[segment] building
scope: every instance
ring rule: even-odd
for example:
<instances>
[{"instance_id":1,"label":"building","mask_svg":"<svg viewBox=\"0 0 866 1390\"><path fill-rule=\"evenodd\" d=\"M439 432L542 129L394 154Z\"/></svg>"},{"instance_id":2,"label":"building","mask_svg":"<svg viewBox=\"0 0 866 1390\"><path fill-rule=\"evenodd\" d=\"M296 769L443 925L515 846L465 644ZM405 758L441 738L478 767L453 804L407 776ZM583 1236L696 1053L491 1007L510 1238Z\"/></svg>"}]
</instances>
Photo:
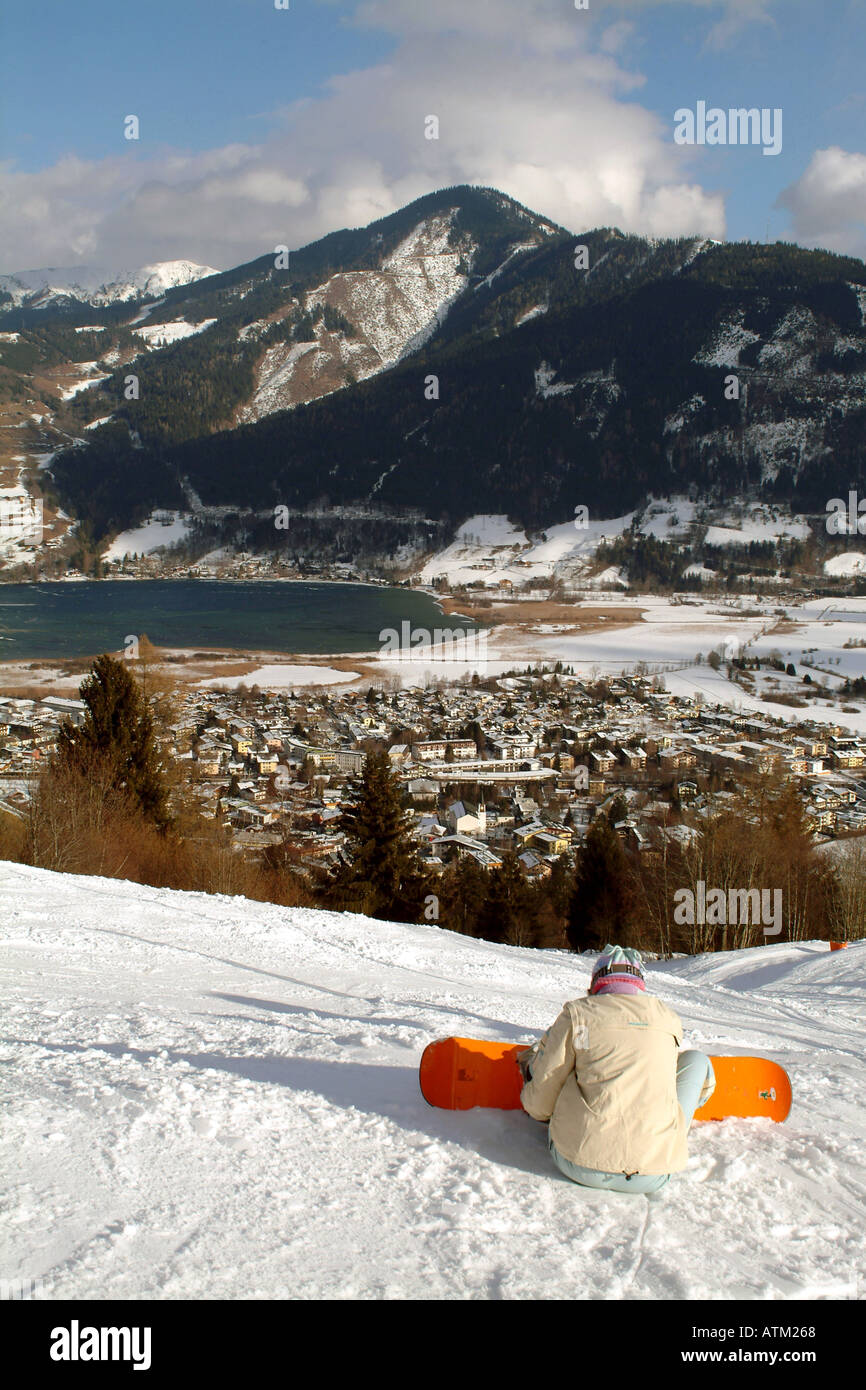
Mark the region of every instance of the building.
<instances>
[{"instance_id":1,"label":"building","mask_svg":"<svg viewBox=\"0 0 866 1390\"><path fill-rule=\"evenodd\" d=\"M487 830L486 810L482 802L474 812L460 800L449 806L446 813L446 820L449 827L454 833L461 835L485 835Z\"/></svg>"}]
</instances>

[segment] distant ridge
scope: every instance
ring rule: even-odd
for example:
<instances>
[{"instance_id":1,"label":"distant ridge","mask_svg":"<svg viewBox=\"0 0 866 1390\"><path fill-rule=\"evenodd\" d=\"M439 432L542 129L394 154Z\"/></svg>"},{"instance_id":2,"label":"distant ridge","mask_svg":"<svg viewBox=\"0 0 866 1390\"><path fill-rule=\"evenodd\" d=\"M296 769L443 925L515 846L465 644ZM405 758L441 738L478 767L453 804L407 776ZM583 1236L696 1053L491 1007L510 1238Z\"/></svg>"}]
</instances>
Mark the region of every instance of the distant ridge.
<instances>
[{"instance_id":1,"label":"distant ridge","mask_svg":"<svg viewBox=\"0 0 866 1390\"><path fill-rule=\"evenodd\" d=\"M748 497L814 511L860 484L866 464L866 266L861 260L787 244L719 243L706 238L648 239L608 227L573 234L494 189L463 185L436 190L364 228L342 229L280 257L270 253L226 272L176 261L135 272L137 292L155 297L141 308L119 283L89 290L93 303L56 296L0 309L0 385L33 398L34 386L69 403L53 419L66 433L49 468L63 508L103 539L142 521L155 507L243 515L242 531L252 548L272 544L274 505L334 518L334 535L346 529L346 507L428 519L452 535L468 516L494 512L536 530L566 522L580 505L597 518L621 515L655 498L694 493L716 502ZM357 556L365 548L335 540L335 548ZM126 391L131 369L142 389Z\"/></svg>"},{"instance_id":2,"label":"distant ridge","mask_svg":"<svg viewBox=\"0 0 866 1390\"><path fill-rule=\"evenodd\" d=\"M44 307L58 300L75 300L95 306L99 306L157 296L169 289L187 285L218 272L212 268L186 260L173 260L146 265L134 271L120 271L82 265L70 267L22 270L0 275L0 289L10 294L14 306Z\"/></svg>"}]
</instances>

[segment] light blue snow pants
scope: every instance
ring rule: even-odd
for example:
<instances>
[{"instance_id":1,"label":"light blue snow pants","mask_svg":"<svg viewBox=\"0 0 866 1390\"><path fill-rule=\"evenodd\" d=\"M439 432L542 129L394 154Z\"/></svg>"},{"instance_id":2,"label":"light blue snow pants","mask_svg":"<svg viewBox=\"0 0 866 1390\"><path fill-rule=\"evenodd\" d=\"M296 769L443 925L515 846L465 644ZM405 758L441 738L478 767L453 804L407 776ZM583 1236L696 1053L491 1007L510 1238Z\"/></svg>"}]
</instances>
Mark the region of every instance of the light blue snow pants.
<instances>
[{"instance_id":1,"label":"light blue snow pants","mask_svg":"<svg viewBox=\"0 0 866 1390\"><path fill-rule=\"evenodd\" d=\"M561 1156L548 1136L548 1147L555 1164L566 1177L581 1185L622 1193L643 1194L657 1191L669 1182L671 1174L638 1174L628 1177L623 1173L612 1173L582 1167ZM676 1087L678 1100L688 1127L691 1123L705 1082L709 1079L716 1083L710 1059L700 1051L691 1050L679 1054L678 1058Z\"/></svg>"}]
</instances>

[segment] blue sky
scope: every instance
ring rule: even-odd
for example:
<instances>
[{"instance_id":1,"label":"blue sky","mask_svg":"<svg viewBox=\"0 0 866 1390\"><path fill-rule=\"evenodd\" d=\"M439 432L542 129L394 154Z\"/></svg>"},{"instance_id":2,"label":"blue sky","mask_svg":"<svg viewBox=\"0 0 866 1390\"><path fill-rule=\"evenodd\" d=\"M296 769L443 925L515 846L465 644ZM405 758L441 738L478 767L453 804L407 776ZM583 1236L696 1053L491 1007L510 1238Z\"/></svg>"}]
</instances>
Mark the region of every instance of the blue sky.
<instances>
[{"instance_id":1,"label":"blue sky","mask_svg":"<svg viewBox=\"0 0 866 1390\"><path fill-rule=\"evenodd\" d=\"M359 225L442 183L492 183L575 231L607 223L652 235L705 234L738 239L784 238L866 255L866 0L662 0L592 0L584 13L569 0L297 0L278 11L271 0L151 0L146 4L4 0L0 28L5 73L0 101L0 270L93 261L118 267L183 256L223 268L282 243L297 245L342 225ZM713 106L779 107L783 112L783 152L771 158L752 146L682 148L673 143L674 111L701 101ZM440 116L440 140L424 141L423 119L430 112ZM123 117L132 113L141 120L138 142L123 139Z\"/></svg>"},{"instance_id":2,"label":"blue sky","mask_svg":"<svg viewBox=\"0 0 866 1390\"><path fill-rule=\"evenodd\" d=\"M788 239L793 232L787 211L775 206L776 197L803 174L816 148L834 146L866 153L866 5L838 0L785 0L766 9L775 18L772 24L752 23L722 49L706 48L707 21L699 9L684 17L681 5L660 7L645 16L640 26L643 43L636 51L637 63L648 79L638 99L666 116L679 106L694 107L699 98L719 107L767 107L783 109L783 151L777 158L726 147L706 151L700 182L725 192L730 239L765 240L769 223L770 239Z\"/></svg>"},{"instance_id":3,"label":"blue sky","mask_svg":"<svg viewBox=\"0 0 866 1390\"><path fill-rule=\"evenodd\" d=\"M120 6L116 0L85 0L84 4L4 0L0 30L3 52L23 59L39 54L37 83L30 61L12 62L3 75L3 157L13 156L21 168L34 171L70 152L89 159L117 153L123 115L140 112L148 142L201 150L238 141L259 140L274 124L272 113L293 100L316 96L331 75L369 65L395 46L392 38L348 27L344 22L352 7L294 1L289 12L278 12L264 0L152 0Z\"/></svg>"}]
</instances>

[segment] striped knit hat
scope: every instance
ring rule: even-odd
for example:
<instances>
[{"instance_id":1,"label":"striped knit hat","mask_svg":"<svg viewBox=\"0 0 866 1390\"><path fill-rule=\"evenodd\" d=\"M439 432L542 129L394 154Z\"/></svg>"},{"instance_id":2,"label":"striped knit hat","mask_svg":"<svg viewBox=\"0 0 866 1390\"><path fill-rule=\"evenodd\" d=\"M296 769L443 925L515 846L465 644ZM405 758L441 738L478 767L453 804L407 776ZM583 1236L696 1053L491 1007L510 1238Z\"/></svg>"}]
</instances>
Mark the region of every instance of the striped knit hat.
<instances>
[{"instance_id":1,"label":"striped knit hat","mask_svg":"<svg viewBox=\"0 0 866 1390\"><path fill-rule=\"evenodd\" d=\"M641 993L645 991L645 973L639 952L630 948L624 948L608 944L594 965L589 992L592 995L604 993L629 994Z\"/></svg>"}]
</instances>

